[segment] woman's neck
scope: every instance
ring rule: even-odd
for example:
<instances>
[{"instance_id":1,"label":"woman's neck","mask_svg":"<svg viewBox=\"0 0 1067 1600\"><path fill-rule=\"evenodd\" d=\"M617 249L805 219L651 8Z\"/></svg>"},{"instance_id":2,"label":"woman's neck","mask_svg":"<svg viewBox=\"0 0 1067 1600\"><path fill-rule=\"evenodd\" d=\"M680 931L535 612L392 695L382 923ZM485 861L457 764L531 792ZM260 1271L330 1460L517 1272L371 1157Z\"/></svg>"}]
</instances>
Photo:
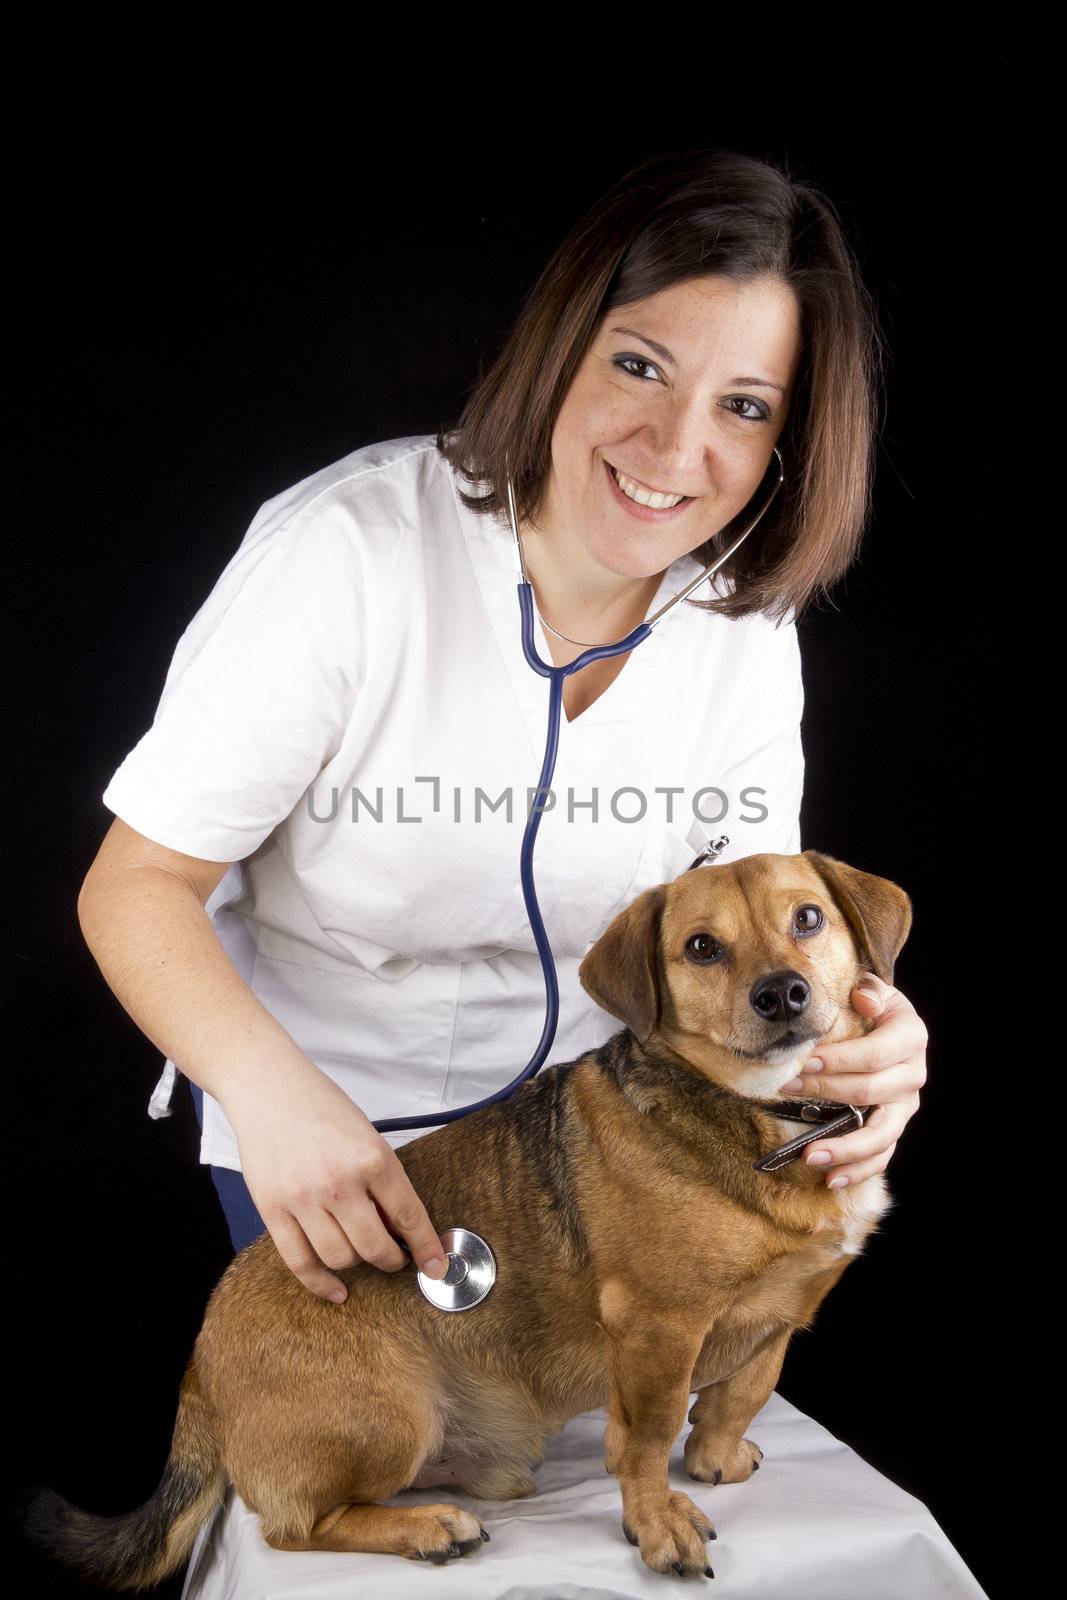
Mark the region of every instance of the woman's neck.
<instances>
[{"instance_id":1,"label":"woman's neck","mask_svg":"<svg viewBox=\"0 0 1067 1600\"><path fill-rule=\"evenodd\" d=\"M589 644L610 644L627 635L643 621L662 581L663 572L646 578L627 578L605 571L569 551L564 559L552 539L541 531L521 529L524 562L540 617L559 633ZM579 655L581 649L555 638L553 633L546 629L555 657L557 645L568 661Z\"/></svg>"}]
</instances>

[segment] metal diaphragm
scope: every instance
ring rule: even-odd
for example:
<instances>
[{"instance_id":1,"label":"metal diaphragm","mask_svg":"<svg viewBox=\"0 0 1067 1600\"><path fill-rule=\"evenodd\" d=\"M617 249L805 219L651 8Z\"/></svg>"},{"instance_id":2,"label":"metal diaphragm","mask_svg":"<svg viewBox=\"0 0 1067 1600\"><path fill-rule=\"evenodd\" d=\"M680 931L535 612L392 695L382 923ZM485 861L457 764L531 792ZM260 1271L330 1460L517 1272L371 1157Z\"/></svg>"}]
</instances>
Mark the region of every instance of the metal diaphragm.
<instances>
[{"instance_id":1,"label":"metal diaphragm","mask_svg":"<svg viewBox=\"0 0 1067 1600\"><path fill-rule=\"evenodd\" d=\"M489 1246L479 1235L463 1228L451 1228L440 1232L440 1238L448 1252L448 1270L443 1279L435 1279L419 1271L417 1279L421 1292L432 1305L446 1311L465 1311L478 1304L487 1296L496 1279L496 1264Z\"/></svg>"}]
</instances>

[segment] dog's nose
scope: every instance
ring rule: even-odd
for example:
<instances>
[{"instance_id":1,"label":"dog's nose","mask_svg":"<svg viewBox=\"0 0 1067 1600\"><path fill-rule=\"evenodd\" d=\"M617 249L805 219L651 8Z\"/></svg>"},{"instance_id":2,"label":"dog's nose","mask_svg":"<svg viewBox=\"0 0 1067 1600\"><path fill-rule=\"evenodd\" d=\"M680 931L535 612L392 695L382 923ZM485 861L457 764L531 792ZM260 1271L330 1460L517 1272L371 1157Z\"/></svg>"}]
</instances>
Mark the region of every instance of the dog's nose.
<instances>
[{"instance_id":1,"label":"dog's nose","mask_svg":"<svg viewBox=\"0 0 1067 1600\"><path fill-rule=\"evenodd\" d=\"M785 1021L795 1017L805 1010L810 997L810 986L800 974L790 969L764 976L754 984L750 994L750 1003L761 1019L771 1022Z\"/></svg>"}]
</instances>

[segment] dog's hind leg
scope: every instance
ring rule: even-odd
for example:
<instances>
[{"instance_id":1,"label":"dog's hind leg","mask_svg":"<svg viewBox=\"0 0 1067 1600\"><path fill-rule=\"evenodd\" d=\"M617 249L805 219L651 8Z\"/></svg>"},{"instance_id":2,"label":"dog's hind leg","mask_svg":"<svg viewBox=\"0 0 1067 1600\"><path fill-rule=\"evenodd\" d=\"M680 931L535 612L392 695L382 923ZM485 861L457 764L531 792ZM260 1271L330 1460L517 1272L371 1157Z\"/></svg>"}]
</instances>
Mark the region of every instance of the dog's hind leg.
<instances>
[{"instance_id":1,"label":"dog's hind leg","mask_svg":"<svg viewBox=\"0 0 1067 1600\"><path fill-rule=\"evenodd\" d=\"M409 1487L424 1461L442 1451L444 1435L439 1398L426 1385L395 1381L405 1368L393 1359L391 1388L386 1385L384 1372L371 1373L356 1403L328 1415L311 1412L305 1396L293 1398L283 1411L276 1394L260 1395L258 1405L247 1405L226 1437L223 1457L237 1495L260 1517L263 1540L272 1548L290 1551L373 1551L435 1561L449 1560L484 1542L478 1518L446 1502L401 1508L381 1504Z\"/></svg>"},{"instance_id":2,"label":"dog's hind leg","mask_svg":"<svg viewBox=\"0 0 1067 1600\"><path fill-rule=\"evenodd\" d=\"M439 1564L477 1548L490 1537L473 1514L444 1503L400 1508L375 1504L352 1503L337 1506L316 1522L305 1537L290 1538L271 1533L265 1524L262 1532L267 1545L280 1550L318 1550L338 1552L373 1552L397 1554L415 1560L427 1560Z\"/></svg>"},{"instance_id":3,"label":"dog's hind leg","mask_svg":"<svg viewBox=\"0 0 1067 1600\"><path fill-rule=\"evenodd\" d=\"M427 1453L441 1448L441 1425L435 1408L426 1395L408 1394L386 1420L380 1417L373 1449L365 1427L352 1414L301 1438L289 1433L267 1454L256 1457L257 1477L251 1481L234 1474L235 1487L247 1504L260 1515L263 1539L272 1548L291 1551L381 1552L442 1563L483 1543L483 1530L476 1516L446 1502L402 1508L378 1504L408 1487ZM273 1460L274 1466L263 1472L263 1461Z\"/></svg>"}]
</instances>

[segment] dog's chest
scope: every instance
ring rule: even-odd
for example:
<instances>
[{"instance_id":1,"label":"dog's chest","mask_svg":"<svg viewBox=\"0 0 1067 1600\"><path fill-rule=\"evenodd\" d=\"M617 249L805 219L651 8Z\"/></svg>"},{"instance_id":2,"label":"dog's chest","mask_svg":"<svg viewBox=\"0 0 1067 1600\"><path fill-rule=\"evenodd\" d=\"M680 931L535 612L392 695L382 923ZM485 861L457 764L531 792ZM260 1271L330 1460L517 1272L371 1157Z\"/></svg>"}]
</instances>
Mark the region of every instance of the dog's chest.
<instances>
[{"instance_id":1,"label":"dog's chest","mask_svg":"<svg viewBox=\"0 0 1067 1600\"><path fill-rule=\"evenodd\" d=\"M749 1282L741 1298L749 1314L768 1314L786 1319L806 1315L814 1284L829 1270L843 1266L862 1253L866 1239L892 1203L882 1174L877 1174L853 1187L833 1194L833 1199L819 1193L813 1217L809 1210L807 1224L794 1214L787 1235L767 1236L774 1255Z\"/></svg>"},{"instance_id":2,"label":"dog's chest","mask_svg":"<svg viewBox=\"0 0 1067 1600\"><path fill-rule=\"evenodd\" d=\"M822 1248L834 1258L859 1256L869 1234L893 1205L883 1174L875 1174L857 1184L836 1193L836 1214L822 1219L816 1226L814 1234Z\"/></svg>"}]
</instances>

